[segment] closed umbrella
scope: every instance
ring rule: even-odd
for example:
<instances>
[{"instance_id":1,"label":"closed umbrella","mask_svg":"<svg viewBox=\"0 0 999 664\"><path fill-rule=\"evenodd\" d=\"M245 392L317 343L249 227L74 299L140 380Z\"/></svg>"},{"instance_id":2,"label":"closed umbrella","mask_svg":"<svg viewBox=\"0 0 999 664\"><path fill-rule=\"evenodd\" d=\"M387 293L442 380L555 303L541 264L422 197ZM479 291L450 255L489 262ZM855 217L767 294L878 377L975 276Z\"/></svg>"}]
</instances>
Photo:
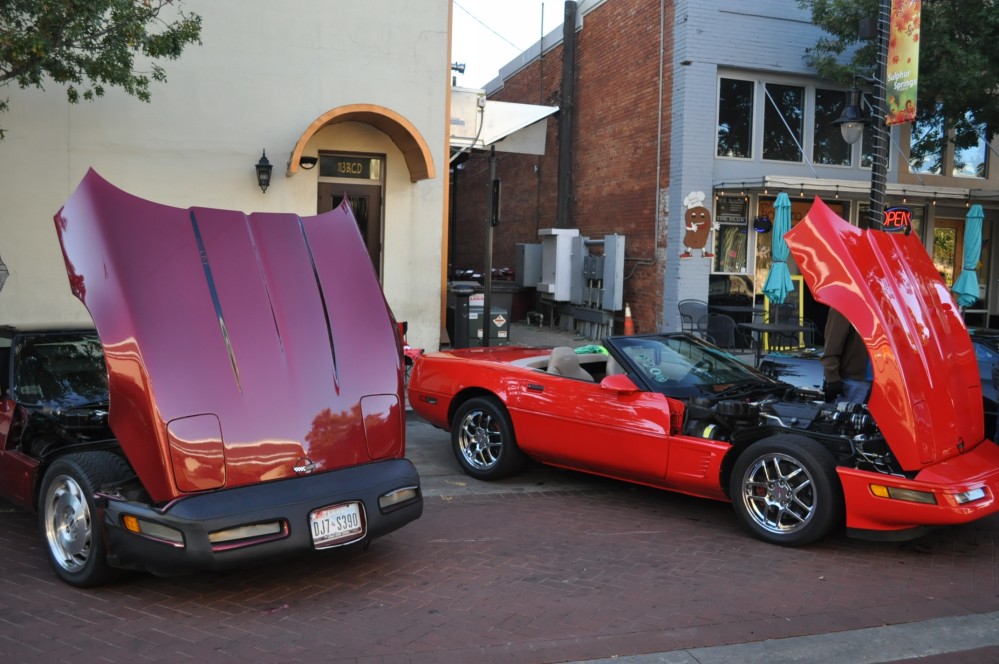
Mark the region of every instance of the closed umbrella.
<instances>
[{"instance_id":1,"label":"closed umbrella","mask_svg":"<svg viewBox=\"0 0 999 664\"><path fill-rule=\"evenodd\" d=\"M979 286L976 270L981 257L982 231L984 213L981 204L975 204L970 209L966 216L962 270L952 287L952 291L959 306L963 309L972 305L979 299Z\"/></svg>"},{"instance_id":2,"label":"closed umbrella","mask_svg":"<svg viewBox=\"0 0 999 664\"><path fill-rule=\"evenodd\" d=\"M791 203L787 194L782 192L778 196L774 204L774 222L772 232L772 263L763 287L763 293L773 302L779 305L783 303L786 297L793 289L793 283L786 263L789 253L789 249L783 235L791 229Z\"/></svg>"}]
</instances>

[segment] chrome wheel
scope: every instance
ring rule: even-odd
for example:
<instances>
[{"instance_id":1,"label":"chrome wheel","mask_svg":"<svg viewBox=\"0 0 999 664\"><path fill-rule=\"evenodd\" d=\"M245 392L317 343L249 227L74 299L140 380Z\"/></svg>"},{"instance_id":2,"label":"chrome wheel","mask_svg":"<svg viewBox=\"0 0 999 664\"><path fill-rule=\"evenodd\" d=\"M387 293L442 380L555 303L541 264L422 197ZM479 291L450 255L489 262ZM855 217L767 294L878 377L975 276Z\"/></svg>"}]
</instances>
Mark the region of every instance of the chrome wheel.
<instances>
[{"instance_id":1,"label":"chrome wheel","mask_svg":"<svg viewBox=\"0 0 999 664\"><path fill-rule=\"evenodd\" d=\"M132 470L123 458L109 451L93 451L66 455L53 461L42 479L38 502L38 514L40 530L50 562L55 572L64 581L77 587L92 587L106 582L111 576L102 518L95 501L95 494L106 485L122 481L132 476Z\"/></svg>"},{"instance_id":2,"label":"chrome wheel","mask_svg":"<svg viewBox=\"0 0 999 664\"><path fill-rule=\"evenodd\" d=\"M816 507L816 497L812 475L796 459L784 454L775 453L759 457L744 474L742 499L749 514L764 530L776 534L793 533L805 527L812 520Z\"/></svg>"},{"instance_id":3,"label":"chrome wheel","mask_svg":"<svg viewBox=\"0 0 999 664\"><path fill-rule=\"evenodd\" d=\"M735 511L749 531L762 540L786 546L800 546L816 541L843 522L844 503L842 490L836 470L836 461L831 452L814 439L794 434L779 434L756 442L743 451L736 460L730 478L729 491Z\"/></svg>"},{"instance_id":4,"label":"chrome wheel","mask_svg":"<svg viewBox=\"0 0 999 664\"><path fill-rule=\"evenodd\" d=\"M503 447L503 440L498 421L493 416L481 410L471 410L462 418L458 434L458 445L462 456L468 465L479 471L487 471L493 469L499 462Z\"/></svg>"},{"instance_id":5,"label":"chrome wheel","mask_svg":"<svg viewBox=\"0 0 999 664\"><path fill-rule=\"evenodd\" d=\"M526 459L517 444L509 415L502 403L494 397L484 396L471 399L458 407L451 421L452 446L456 459L466 474L481 480L493 480L508 476L520 470Z\"/></svg>"},{"instance_id":6,"label":"chrome wheel","mask_svg":"<svg viewBox=\"0 0 999 664\"><path fill-rule=\"evenodd\" d=\"M45 537L54 563L69 573L75 573L83 569L92 554L94 533L91 513L86 496L78 483L71 476L59 475L48 487L41 508L45 526Z\"/></svg>"}]
</instances>

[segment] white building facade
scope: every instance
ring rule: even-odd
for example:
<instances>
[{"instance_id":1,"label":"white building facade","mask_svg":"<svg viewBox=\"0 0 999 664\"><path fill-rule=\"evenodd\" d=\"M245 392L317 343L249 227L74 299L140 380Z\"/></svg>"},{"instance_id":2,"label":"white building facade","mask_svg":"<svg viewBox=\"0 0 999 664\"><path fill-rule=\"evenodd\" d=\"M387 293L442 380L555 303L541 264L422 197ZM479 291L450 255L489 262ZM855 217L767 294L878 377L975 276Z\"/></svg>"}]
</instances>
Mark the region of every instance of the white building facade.
<instances>
[{"instance_id":1,"label":"white building facade","mask_svg":"<svg viewBox=\"0 0 999 664\"><path fill-rule=\"evenodd\" d=\"M202 44L187 47L179 60L164 62L168 82L152 85L149 105L112 88L95 102L68 103L62 86L48 84L45 90L4 88L11 109L0 118L7 137L0 145L0 193L0 259L8 274L0 294L0 323L76 322L90 319L82 304L71 295L52 218L90 167L120 189L155 202L180 207L202 206L246 211L291 211L307 217L329 209L347 196L353 205L388 302L399 321L408 321L410 343L435 348L440 334L443 253L447 212L450 1L411 0L402 5L391 0L293 0L277 3L254 0L186 0L183 8L203 17ZM254 169L264 152L273 169L270 186L262 192Z\"/></svg>"}]
</instances>

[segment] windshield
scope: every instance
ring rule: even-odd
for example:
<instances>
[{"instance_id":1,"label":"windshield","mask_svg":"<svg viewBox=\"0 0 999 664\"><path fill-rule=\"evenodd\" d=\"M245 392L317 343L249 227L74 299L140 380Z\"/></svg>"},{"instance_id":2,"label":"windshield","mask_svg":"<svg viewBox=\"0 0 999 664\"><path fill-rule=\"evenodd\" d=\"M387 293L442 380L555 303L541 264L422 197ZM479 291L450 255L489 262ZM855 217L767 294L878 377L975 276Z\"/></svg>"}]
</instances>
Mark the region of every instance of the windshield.
<instances>
[{"instance_id":1,"label":"windshield","mask_svg":"<svg viewBox=\"0 0 999 664\"><path fill-rule=\"evenodd\" d=\"M622 337L614 337L607 340L634 368L637 374L643 378L649 389L677 398L701 396L719 396L735 387L775 387L783 384L758 372L750 366L695 337L680 334Z\"/></svg>"},{"instance_id":2,"label":"windshield","mask_svg":"<svg viewBox=\"0 0 999 664\"><path fill-rule=\"evenodd\" d=\"M13 388L14 397L19 403L29 406L44 406L65 408L106 401L108 397L108 381L102 347L96 335L78 334L23 336L17 338L14 355Z\"/></svg>"}]
</instances>

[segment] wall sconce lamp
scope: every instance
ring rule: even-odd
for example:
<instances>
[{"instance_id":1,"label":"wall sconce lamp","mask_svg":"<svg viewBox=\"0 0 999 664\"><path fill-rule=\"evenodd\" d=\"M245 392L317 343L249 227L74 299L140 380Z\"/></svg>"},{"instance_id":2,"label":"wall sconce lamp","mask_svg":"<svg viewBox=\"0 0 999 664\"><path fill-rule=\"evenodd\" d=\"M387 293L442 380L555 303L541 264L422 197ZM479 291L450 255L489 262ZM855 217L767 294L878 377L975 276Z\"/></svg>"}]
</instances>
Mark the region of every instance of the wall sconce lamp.
<instances>
[{"instance_id":1,"label":"wall sconce lamp","mask_svg":"<svg viewBox=\"0 0 999 664\"><path fill-rule=\"evenodd\" d=\"M264 150L260 159L255 166L257 182L263 192L265 193L270 184L272 169L273 168L266 156L266 152Z\"/></svg>"},{"instance_id":2,"label":"wall sconce lamp","mask_svg":"<svg viewBox=\"0 0 999 664\"><path fill-rule=\"evenodd\" d=\"M318 162L318 158L311 156L302 156L299 161L300 167L304 170L311 170Z\"/></svg>"}]
</instances>

